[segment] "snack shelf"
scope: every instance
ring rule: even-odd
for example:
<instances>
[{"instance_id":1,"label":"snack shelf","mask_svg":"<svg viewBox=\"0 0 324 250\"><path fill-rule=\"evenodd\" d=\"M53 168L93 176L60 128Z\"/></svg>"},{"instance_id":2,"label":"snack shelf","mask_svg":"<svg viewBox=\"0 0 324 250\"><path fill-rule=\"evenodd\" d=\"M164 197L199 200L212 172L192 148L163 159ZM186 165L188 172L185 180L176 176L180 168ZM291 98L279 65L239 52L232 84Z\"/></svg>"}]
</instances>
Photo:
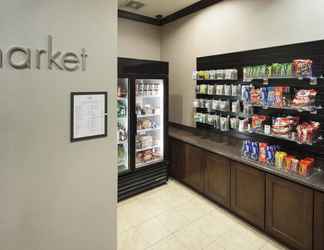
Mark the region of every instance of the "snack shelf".
<instances>
[{"instance_id":1,"label":"snack shelf","mask_svg":"<svg viewBox=\"0 0 324 250\"><path fill-rule=\"evenodd\" d=\"M149 129L145 129L137 130L138 133L143 133L153 131L157 131L161 129L159 128L147 128Z\"/></svg>"},{"instance_id":2,"label":"snack shelf","mask_svg":"<svg viewBox=\"0 0 324 250\"><path fill-rule=\"evenodd\" d=\"M272 85L276 86L283 85L289 85L290 87L303 88L307 87L312 88L316 88L321 87L324 81L324 78L320 77L313 77L312 79L308 78L297 78L293 77L289 78L285 77L286 78L267 78L269 79L258 78L246 80L243 80L242 84L263 85Z\"/></svg>"},{"instance_id":3,"label":"snack shelf","mask_svg":"<svg viewBox=\"0 0 324 250\"><path fill-rule=\"evenodd\" d=\"M160 114L147 114L145 115L137 115L137 118L141 118L154 117L160 116Z\"/></svg>"},{"instance_id":4,"label":"snack shelf","mask_svg":"<svg viewBox=\"0 0 324 250\"><path fill-rule=\"evenodd\" d=\"M150 161L138 163L136 163L136 168L140 168L153 164L158 163L163 161L160 157L159 159L155 159Z\"/></svg>"},{"instance_id":5,"label":"snack shelf","mask_svg":"<svg viewBox=\"0 0 324 250\"><path fill-rule=\"evenodd\" d=\"M293 142L300 145L307 145L312 146L318 143L318 142L322 140L321 137L318 137L317 140L314 140L313 143L301 143L296 140L290 138L285 136L281 136L272 134L266 134L260 131L250 131L252 132L247 131L246 133L249 133L256 134L268 137L284 140L288 141Z\"/></svg>"},{"instance_id":6,"label":"snack shelf","mask_svg":"<svg viewBox=\"0 0 324 250\"><path fill-rule=\"evenodd\" d=\"M139 149L136 149L136 152L140 152L152 149L157 148L161 147L159 146L161 145L155 145L153 146Z\"/></svg>"},{"instance_id":7,"label":"snack shelf","mask_svg":"<svg viewBox=\"0 0 324 250\"><path fill-rule=\"evenodd\" d=\"M320 106L309 106L305 107L289 106L280 107L278 106L266 106L255 104L251 105L254 107L265 109L279 109L288 110L292 110L300 112L308 112L312 113L313 112L317 112L317 110L320 110L324 108Z\"/></svg>"},{"instance_id":8,"label":"snack shelf","mask_svg":"<svg viewBox=\"0 0 324 250\"><path fill-rule=\"evenodd\" d=\"M212 97L220 99L239 99L242 97L240 96L224 95L208 94L200 93L196 93L197 97Z\"/></svg>"},{"instance_id":9,"label":"snack shelf","mask_svg":"<svg viewBox=\"0 0 324 250\"><path fill-rule=\"evenodd\" d=\"M262 164L261 162L253 160L249 158L242 156L242 159L253 164L256 164L272 171L276 171L276 172L291 176L295 178L301 179L301 180L305 179L309 179L320 173L321 173L322 170L315 168L312 169L310 174L306 176L303 176L297 173L292 171L288 171L283 168L277 168L273 165L266 164Z\"/></svg>"}]
</instances>

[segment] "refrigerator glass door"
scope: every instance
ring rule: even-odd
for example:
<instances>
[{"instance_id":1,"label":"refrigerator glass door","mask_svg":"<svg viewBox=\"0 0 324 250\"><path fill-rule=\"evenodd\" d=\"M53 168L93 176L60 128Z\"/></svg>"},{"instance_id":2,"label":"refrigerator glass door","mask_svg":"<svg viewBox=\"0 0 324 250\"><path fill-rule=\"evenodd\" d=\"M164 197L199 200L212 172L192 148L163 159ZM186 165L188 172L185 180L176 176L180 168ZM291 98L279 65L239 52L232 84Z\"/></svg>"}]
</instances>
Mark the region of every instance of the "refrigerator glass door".
<instances>
[{"instance_id":1,"label":"refrigerator glass door","mask_svg":"<svg viewBox=\"0 0 324 250\"><path fill-rule=\"evenodd\" d=\"M118 154L118 173L120 173L129 170L129 158L128 160L129 154L129 80L125 78L121 79L118 79L117 96L117 120L118 128L117 132Z\"/></svg>"},{"instance_id":2,"label":"refrigerator glass door","mask_svg":"<svg viewBox=\"0 0 324 250\"><path fill-rule=\"evenodd\" d=\"M135 108L137 120L136 151L136 168L140 168L155 163L163 161L164 157L164 107L164 82L160 79L136 79L136 106Z\"/></svg>"}]
</instances>

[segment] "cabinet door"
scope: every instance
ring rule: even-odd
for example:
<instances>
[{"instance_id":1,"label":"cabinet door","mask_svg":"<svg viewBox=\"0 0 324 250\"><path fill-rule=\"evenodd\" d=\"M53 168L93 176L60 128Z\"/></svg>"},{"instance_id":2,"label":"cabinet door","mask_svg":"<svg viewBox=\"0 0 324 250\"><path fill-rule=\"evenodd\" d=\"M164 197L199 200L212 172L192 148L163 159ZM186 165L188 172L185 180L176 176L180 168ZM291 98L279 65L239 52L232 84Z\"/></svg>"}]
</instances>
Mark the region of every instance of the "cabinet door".
<instances>
[{"instance_id":1,"label":"cabinet door","mask_svg":"<svg viewBox=\"0 0 324 250\"><path fill-rule=\"evenodd\" d=\"M264 229L265 219L265 174L259 171L248 166L237 162L231 161L231 209L240 216L244 218L259 228Z\"/></svg>"},{"instance_id":2,"label":"cabinet door","mask_svg":"<svg viewBox=\"0 0 324 250\"><path fill-rule=\"evenodd\" d=\"M267 216L266 221L266 231L273 236L279 239L289 245L293 248L307 250L312 249L312 238L313 206L313 191L297 184L290 182L278 177L267 175L267 201L266 212Z\"/></svg>"},{"instance_id":3,"label":"cabinet door","mask_svg":"<svg viewBox=\"0 0 324 250\"><path fill-rule=\"evenodd\" d=\"M323 250L324 248L324 194L316 191L315 196L315 200L314 219L314 250Z\"/></svg>"},{"instance_id":4,"label":"cabinet door","mask_svg":"<svg viewBox=\"0 0 324 250\"><path fill-rule=\"evenodd\" d=\"M205 186L204 193L208 196L213 200L229 208L230 200L230 170L229 161L227 158L214 154L206 153L206 165L204 173L205 175Z\"/></svg>"},{"instance_id":5,"label":"cabinet door","mask_svg":"<svg viewBox=\"0 0 324 250\"><path fill-rule=\"evenodd\" d=\"M195 189L201 192L203 191L203 159L204 161L203 154L203 150L197 147L193 146L189 144L185 144L185 175L184 182Z\"/></svg>"},{"instance_id":6,"label":"cabinet door","mask_svg":"<svg viewBox=\"0 0 324 250\"><path fill-rule=\"evenodd\" d=\"M184 179L185 173L185 143L182 142L178 140L171 138L170 137L169 142L170 159L169 172L170 176L174 177L176 179L181 181Z\"/></svg>"}]
</instances>

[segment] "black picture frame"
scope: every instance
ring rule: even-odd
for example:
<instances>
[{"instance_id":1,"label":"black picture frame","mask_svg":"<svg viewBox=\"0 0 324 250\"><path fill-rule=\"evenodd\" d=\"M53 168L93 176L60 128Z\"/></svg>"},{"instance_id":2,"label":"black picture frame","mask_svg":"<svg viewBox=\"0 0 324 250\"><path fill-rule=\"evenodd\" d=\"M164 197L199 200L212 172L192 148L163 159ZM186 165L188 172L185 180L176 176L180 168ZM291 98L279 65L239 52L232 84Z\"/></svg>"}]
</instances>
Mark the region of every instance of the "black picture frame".
<instances>
[{"instance_id":1,"label":"black picture frame","mask_svg":"<svg viewBox=\"0 0 324 250\"><path fill-rule=\"evenodd\" d=\"M108 117L108 113L107 115L108 109L108 92L103 91L100 91L96 92L71 92L70 97L71 101L70 112L71 116L70 117L70 140L72 143L77 142L88 140L101 138L106 137L107 137ZM104 95L105 103L105 109L104 114L105 112L104 128L104 132L105 133L96 135L74 138L74 99L76 96L80 96L81 95Z\"/></svg>"}]
</instances>

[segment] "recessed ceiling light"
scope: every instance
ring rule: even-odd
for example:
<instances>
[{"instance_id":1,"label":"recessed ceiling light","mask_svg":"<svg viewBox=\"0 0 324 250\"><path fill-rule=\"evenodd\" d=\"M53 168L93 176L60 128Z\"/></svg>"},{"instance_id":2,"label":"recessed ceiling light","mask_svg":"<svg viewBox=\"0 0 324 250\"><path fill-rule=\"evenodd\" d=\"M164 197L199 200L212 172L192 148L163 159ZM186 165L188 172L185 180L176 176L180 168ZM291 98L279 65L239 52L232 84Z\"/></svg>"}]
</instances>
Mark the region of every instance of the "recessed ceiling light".
<instances>
[{"instance_id":1,"label":"recessed ceiling light","mask_svg":"<svg viewBox=\"0 0 324 250\"><path fill-rule=\"evenodd\" d=\"M125 8L126 7L137 10L145 6L145 4L141 2L133 0L129 1L125 4Z\"/></svg>"}]
</instances>

